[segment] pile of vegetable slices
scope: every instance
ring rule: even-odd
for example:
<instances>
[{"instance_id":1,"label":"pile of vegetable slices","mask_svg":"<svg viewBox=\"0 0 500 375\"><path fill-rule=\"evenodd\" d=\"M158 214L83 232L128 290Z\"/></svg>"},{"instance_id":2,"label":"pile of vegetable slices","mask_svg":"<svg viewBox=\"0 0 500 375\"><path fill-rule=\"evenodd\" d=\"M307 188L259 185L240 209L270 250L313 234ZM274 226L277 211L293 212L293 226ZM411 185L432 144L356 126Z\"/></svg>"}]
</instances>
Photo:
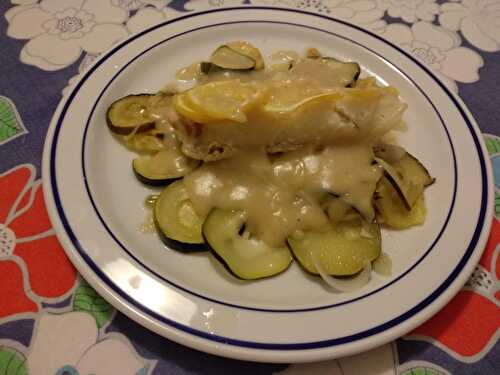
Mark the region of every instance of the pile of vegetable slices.
<instances>
[{"instance_id":1,"label":"pile of vegetable slices","mask_svg":"<svg viewBox=\"0 0 500 375\"><path fill-rule=\"evenodd\" d=\"M341 196L327 195L322 204L332 225L328 231L295 233L287 238L286 245L278 248L271 247L248 231L245 222L245 212L215 208L205 217L200 217L194 208L182 178L197 169L203 162L183 155L174 131L159 125L150 109L160 101L166 103L172 100L172 95L160 92L155 94L128 95L112 103L107 112L107 123L111 131L117 135L124 144L143 155L133 160L132 167L137 179L147 185L165 187L155 199L153 210L154 220L160 239L172 249L187 253L203 251L211 252L222 262L229 272L240 279L253 280L276 275L287 269L294 259L308 272L320 276L337 291L348 291L358 288L369 280L373 262L382 261L387 262L387 258L382 257L381 226L402 230L425 222L426 213L424 190L435 181L421 162L400 146L380 143L373 146L373 164L377 164L383 171L372 198L372 204L376 215L374 219L366 217L344 201ZM215 71L228 70L248 71L265 68L260 52L246 42L235 42L217 48L209 61L200 63L200 74L210 74ZM359 76L360 69L357 63L316 56L309 56L332 65L343 87L354 85ZM288 69L293 67L292 61Z\"/></svg>"}]
</instances>

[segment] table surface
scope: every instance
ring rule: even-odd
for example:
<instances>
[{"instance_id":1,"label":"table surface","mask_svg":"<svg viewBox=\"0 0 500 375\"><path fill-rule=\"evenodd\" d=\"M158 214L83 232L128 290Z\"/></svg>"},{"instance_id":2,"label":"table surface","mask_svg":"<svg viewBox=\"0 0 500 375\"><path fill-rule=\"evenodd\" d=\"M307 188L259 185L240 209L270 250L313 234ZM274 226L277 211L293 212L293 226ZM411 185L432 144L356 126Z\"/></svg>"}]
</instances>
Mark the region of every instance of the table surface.
<instances>
[{"instance_id":1,"label":"table surface","mask_svg":"<svg viewBox=\"0 0 500 375\"><path fill-rule=\"evenodd\" d=\"M132 374L271 374L283 371L289 374L485 374L500 374L500 281L500 101L497 93L500 74L500 0L435 1L431 0L257 0L253 1L203 0L188 1L174 0L4 0L0 2L0 158L0 375L42 374ZM119 41L154 24L188 12L243 4L294 7L338 17L372 30L408 50L433 69L464 101L475 117L483 133L494 168L496 183L496 211L489 242L479 265L467 284L442 311L408 335L390 344L353 357L302 365L284 365L252 363L220 358L184 347L148 331L116 311L81 278L66 257L51 226L44 203L40 175L43 142L51 118L58 103L97 56Z\"/></svg>"}]
</instances>

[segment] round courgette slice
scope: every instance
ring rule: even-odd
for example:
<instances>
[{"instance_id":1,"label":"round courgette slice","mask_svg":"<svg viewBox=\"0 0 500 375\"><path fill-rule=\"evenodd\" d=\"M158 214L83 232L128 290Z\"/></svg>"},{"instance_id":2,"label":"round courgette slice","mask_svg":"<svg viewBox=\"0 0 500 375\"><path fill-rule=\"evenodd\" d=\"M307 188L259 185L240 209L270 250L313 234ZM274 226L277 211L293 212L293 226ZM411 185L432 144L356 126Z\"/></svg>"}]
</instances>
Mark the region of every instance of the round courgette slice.
<instances>
[{"instance_id":1,"label":"round courgette slice","mask_svg":"<svg viewBox=\"0 0 500 375\"><path fill-rule=\"evenodd\" d=\"M156 201L154 208L154 221L159 233L160 237L165 244L171 248L183 252L191 252L204 251L208 250L202 235L202 226L205 219L197 214L190 200L186 189L182 181L176 181L165 188Z\"/></svg>"},{"instance_id":2,"label":"round courgette slice","mask_svg":"<svg viewBox=\"0 0 500 375\"><path fill-rule=\"evenodd\" d=\"M282 272L287 269L292 261L291 253L287 247L273 248L269 246L262 241L251 237L247 238L239 234L245 223L245 216L243 211L233 211L218 209L213 209L207 217L203 226L203 234L207 243L210 247L217 259L235 276L241 279L250 280L273 276Z\"/></svg>"},{"instance_id":3,"label":"round courgette slice","mask_svg":"<svg viewBox=\"0 0 500 375\"><path fill-rule=\"evenodd\" d=\"M240 41L233 41L218 47L212 54L209 62L202 62L201 67L201 71L204 73L209 73L210 71L219 69L240 71L259 70L264 68L264 62L260 51L249 43Z\"/></svg>"},{"instance_id":4,"label":"round courgette slice","mask_svg":"<svg viewBox=\"0 0 500 375\"><path fill-rule=\"evenodd\" d=\"M381 251L381 236L379 224L373 223L365 223L359 216L359 220L342 221L333 226L331 230L324 232L306 232L299 236L292 236L287 239L288 243L295 257L303 268L310 273L318 274L313 258L313 252L322 267L328 275L337 276L343 276L354 275L363 269L366 262L371 262L379 256Z\"/></svg>"},{"instance_id":5,"label":"round courgette slice","mask_svg":"<svg viewBox=\"0 0 500 375\"><path fill-rule=\"evenodd\" d=\"M147 185L154 186L165 186L183 177L196 169L199 165L201 161L193 159L170 150L165 149L160 151L152 157L146 156L135 158L132 163L132 167L135 175L138 180Z\"/></svg>"},{"instance_id":6,"label":"round courgette slice","mask_svg":"<svg viewBox=\"0 0 500 375\"><path fill-rule=\"evenodd\" d=\"M227 46L221 46L212 54L211 59L212 64L224 69L235 70L249 70L255 68L255 62L252 58L241 53Z\"/></svg>"},{"instance_id":7,"label":"round courgette slice","mask_svg":"<svg viewBox=\"0 0 500 375\"><path fill-rule=\"evenodd\" d=\"M361 69L358 63L354 62L344 62L331 57L321 57L320 61L325 64L332 68L332 74L335 74L338 79L341 86L348 87L353 87L360 75Z\"/></svg>"},{"instance_id":8,"label":"round courgette slice","mask_svg":"<svg viewBox=\"0 0 500 375\"><path fill-rule=\"evenodd\" d=\"M383 168L388 181L392 184L394 188L401 198L407 210L411 210L426 187L432 184L434 180L421 162L406 151L403 154L399 159L390 158L386 154L375 151L375 155L374 160ZM385 146L384 150L390 150L390 147L398 147L396 146ZM377 153L382 156L377 158ZM393 160L390 162L386 159Z\"/></svg>"},{"instance_id":9,"label":"round courgette slice","mask_svg":"<svg viewBox=\"0 0 500 375\"><path fill-rule=\"evenodd\" d=\"M153 94L138 94L136 95L129 95L117 100L111 104L107 111L106 118L108 127L116 134L125 135L149 130L155 127L154 119L151 117L149 108L150 104L150 100Z\"/></svg>"}]
</instances>

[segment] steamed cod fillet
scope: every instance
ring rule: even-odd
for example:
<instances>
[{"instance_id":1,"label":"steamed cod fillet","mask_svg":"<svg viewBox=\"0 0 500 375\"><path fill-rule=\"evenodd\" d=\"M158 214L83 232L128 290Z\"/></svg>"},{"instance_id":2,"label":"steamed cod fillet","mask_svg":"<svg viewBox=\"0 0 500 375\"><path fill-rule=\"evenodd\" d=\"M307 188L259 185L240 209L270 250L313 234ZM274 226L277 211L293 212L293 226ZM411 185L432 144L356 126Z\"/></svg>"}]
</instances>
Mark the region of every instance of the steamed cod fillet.
<instances>
[{"instance_id":1,"label":"steamed cod fillet","mask_svg":"<svg viewBox=\"0 0 500 375\"><path fill-rule=\"evenodd\" d=\"M242 150L256 148L264 148L270 153L289 151L308 145L325 146L340 142L367 139L374 142L402 122L402 116L407 106L399 97L398 91L391 87L381 87L372 84L370 87L336 88L292 103L280 101L272 94L264 94L252 105L242 110L237 120L226 118L216 119L208 117L196 117L197 121L177 111L171 120L178 137L182 144L182 152L193 158L206 161L218 160L229 157ZM204 114L202 105L196 108Z\"/></svg>"}]
</instances>

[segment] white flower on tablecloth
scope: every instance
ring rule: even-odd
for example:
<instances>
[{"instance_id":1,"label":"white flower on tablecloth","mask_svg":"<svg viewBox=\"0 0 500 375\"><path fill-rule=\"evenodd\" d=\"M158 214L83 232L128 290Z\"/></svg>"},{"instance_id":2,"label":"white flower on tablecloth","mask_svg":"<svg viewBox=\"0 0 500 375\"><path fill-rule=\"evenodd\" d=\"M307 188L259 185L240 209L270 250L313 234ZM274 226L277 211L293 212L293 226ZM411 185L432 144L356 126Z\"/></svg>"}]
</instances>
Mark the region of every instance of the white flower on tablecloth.
<instances>
[{"instance_id":1,"label":"white flower on tablecloth","mask_svg":"<svg viewBox=\"0 0 500 375\"><path fill-rule=\"evenodd\" d=\"M296 7L298 2L297 0L250 0L252 5L265 5L272 6L291 7Z\"/></svg>"},{"instance_id":2,"label":"white flower on tablecloth","mask_svg":"<svg viewBox=\"0 0 500 375\"><path fill-rule=\"evenodd\" d=\"M430 21L434 21L435 15L439 13L439 6L435 0L376 0L379 9L386 11L390 17L399 18L409 23L415 22L419 20Z\"/></svg>"},{"instance_id":3,"label":"white flower on tablecloth","mask_svg":"<svg viewBox=\"0 0 500 375\"><path fill-rule=\"evenodd\" d=\"M123 9L112 4L110 0L67 0L63 1L51 0L43 0L37 4L15 6L4 14L8 22L7 36L18 39L29 39L21 51L20 58L24 63L36 66L42 69L52 71L64 68L75 62L83 52L94 54L101 53L117 42L127 37L128 33L123 24L128 16L128 12Z\"/></svg>"},{"instance_id":4,"label":"white flower on tablecloth","mask_svg":"<svg viewBox=\"0 0 500 375\"><path fill-rule=\"evenodd\" d=\"M376 4L372 1L366 0L326 0L322 2L330 9L330 15L337 17L357 25L382 33L386 26L386 22L382 19L384 12L377 8Z\"/></svg>"},{"instance_id":5,"label":"white flower on tablecloth","mask_svg":"<svg viewBox=\"0 0 500 375\"><path fill-rule=\"evenodd\" d=\"M130 33L134 33L142 31L157 24L178 16L180 12L170 7L166 7L160 10L154 7L148 6L141 8L131 17L130 17L126 23L127 28ZM86 54L79 66L78 73L69 79L67 86L62 91L62 96L67 95L83 75L88 68L100 55L94 54Z\"/></svg>"},{"instance_id":6,"label":"white flower on tablecloth","mask_svg":"<svg viewBox=\"0 0 500 375\"><path fill-rule=\"evenodd\" d=\"M446 83L451 90L458 92L458 88L455 81L466 83L476 82L479 78L478 69L483 66L483 61L480 55L471 49L460 46L461 42L459 35L455 33L430 23L421 21L412 25L411 28L406 25L397 23L389 24L382 36L399 45L411 53L428 66Z\"/></svg>"},{"instance_id":7,"label":"white flower on tablecloth","mask_svg":"<svg viewBox=\"0 0 500 375\"><path fill-rule=\"evenodd\" d=\"M30 374L45 375L73 375L84 374L105 375L109 374L132 375L146 375L150 367L154 367L153 363L142 358L137 354L125 337L119 334L111 334L99 341L99 332L95 320L90 314L83 312L72 312L58 315L43 313L38 319L35 326L34 334L27 358L26 365Z\"/></svg>"},{"instance_id":8,"label":"white flower on tablecloth","mask_svg":"<svg viewBox=\"0 0 500 375\"><path fill-rule=\"evenodd\" d=\"M293 364L284 370L279 372L274 373L274 375L304 375L308 374L349 375L371 374L388 375L395 375L397 372L396 365L397 361L394 353L396 352L395 343L384 345L376 348L353 356L332 360L308 363Z\"/></svg>"},{"instance_id":9,"label":"white flower on tablecloth","mask_svg":"<svg viewBox=\"0 0 500 375\"><path fill-rule=\"evenodd\" d=\"M460 3L446 3L441 5L441 13L439 16L439 21L442 26L450 30L456 31L460 30L465 39L478 48L490 52L500 51L500 2L497 0L464 0Z\"/></svg>"},{"instance_id":10,"label":"white flower on tablecloth","mask_svg":"<svg viewBox=\"0 0 500 375\"><path fill-rule=\"evenodd\" d=\"M197 11L204 10L212 8L218 8L236 6L240 6L245 5L243 0L189 0L184 4L184 8L189 11ZM256 2L251 2L254 3Z\"/></svg>"},{"instance_id":11,"label":"white flower on tablecloth","mask_svg":"<svg viewBox=\"0 0 500 375\"><path fill-rule=\"evenodd\" d=\"M128 30L132 33L137 33L157 24L176 17L181 13L173 8L167 7L160 10L152 7L146 7L138 10L138 12L127 21L126 26Z\"/></svg>"},{"instance_id":12,"label":"white flower on tablecloth","mask_svg":"<svg viewBox=\"0 0 500 375\"><path fill-rule=\"evenodd\" d=\"M38 0L11 0L11 3L17 5L24 5L33 4L38 2Z\"/></svg>"},{"instance_id":13,"label":"white flower on tablecloth","mask_svg":"<svg viewBox=\"0 0 500 375\"><path fill-rule=\"evenodd\" d=\"M136 10L141 8L147 5L151 5L159 9L165 7L170 0L112 0L112 4L127 10Z\"/></svg>"},{"instance_id":14,"label":"white flower on tablecloth","mask_svg":"<svg viewBox=\"0 0 500 375\"><path fill-rule=\"evenodd\" d=\"M270 5L283 6L303 9L332 16L375 31L381 32L385 29L386 23L382 18L385 11L378 9L375 1L367 0L252 0L252 4L259 5Z\"/></svg>"}]
</instances>

